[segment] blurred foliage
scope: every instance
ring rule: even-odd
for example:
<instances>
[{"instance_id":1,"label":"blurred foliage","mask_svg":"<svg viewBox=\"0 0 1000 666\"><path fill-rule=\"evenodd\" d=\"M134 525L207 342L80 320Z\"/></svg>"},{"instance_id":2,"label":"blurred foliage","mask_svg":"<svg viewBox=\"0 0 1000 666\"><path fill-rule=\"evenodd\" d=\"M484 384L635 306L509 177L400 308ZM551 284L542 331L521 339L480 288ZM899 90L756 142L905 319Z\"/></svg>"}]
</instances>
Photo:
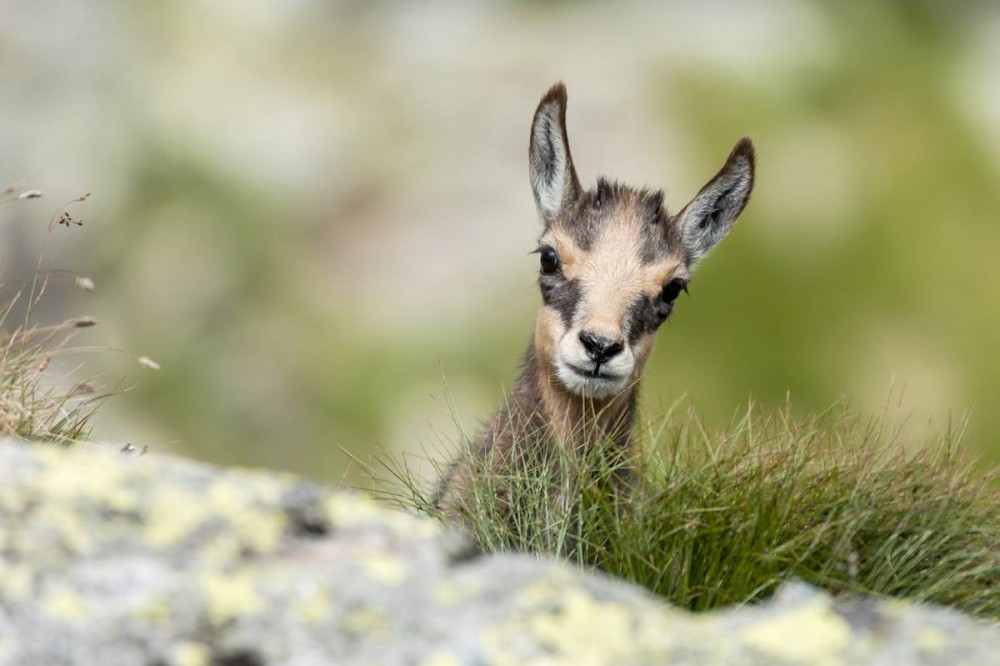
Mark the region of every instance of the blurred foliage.
<instances>
[{"instance_id":1,"label":"blurred foliage","mask_svg":"<svg viewBox=\"0 0 1000 666\"><path fill-rule=\"evenodd\" d=\"M708 421L725 422L753 396L765 409L784 404L789 391L804 414L846 395L866 410L879 411L894 383L922 425L973 408L968 441L991 460L1000 460L999 358L990 352L1000 336L1000 245L997 126L989 107L1000 81L991 78L989 26L1000 20L990 6L932 3L644 3L470 3L461 5L300 1L271 7L187 0L162 6L97 3L73 24L19 4L24 34L0 32L1 74L23 93L0 125L25 138L1 176L34 178L32 185L95 191L86 251L63 255L63 266L95 275L97 312L113 346L150 354L163 370L135 378L132 367L101 366L112 384L126 373L138 387L115 401L96 428L99 437L134 440L219 462L278 467L328 479L360 479L348 460L380 446L413 450L451 437L448 409L439 403L448 385L466 429L497 405L530 335L536 302L530 258L536 226L526 174L527 125L538 97L554 79L564 78L570 89L569 133L585 181L597 171L667 185L669 207L676 211L718 167L739 135L750 134L759 148L759 175L754 198L734 233L705 262L661 337L642 390L648 415L685 393ZM14 226L0 221L0 233L15 239ZM12 245L17 256L31 255L30 245Z\"/></svg>"},{"instance_id":2,"label":"blurred foliage","mask_svg":"<svg viewBox=\"0 0 1000 666\"><path fill-rule=\"evenodd\" d=\"M680 101L683 116L707 154L723 152L718 139L747 130L761 146L758 199L774 200L774 205L750 207L741 226L698 276L696 297L680 311L670 333L670 351L656 356L652 372L666 392L690 389L696 404L735 405L752 393L768 405L779 406L790 389L797 402L815 409L837 394L861 394L871 403L888 393L889 375L906 390L916 389L920 405L933 405L936 397L953 402L933 410L938 419L965 402L974 408L974 440L995 459L1000 453L993 434L1000 425L1000 416L991 407L1000 370L1000 358L984 352L998 331L1000 265L984 257L1000 246L995 212L1000 204L996 161L954 100L955 25L933 4L924 11L902 2L893 13L882 7L842 7L828 15L836 30L838 58L821 71L806 71L778 95L749 83L690 74L665 96ZM810 190L822 190L824 185L799 181L838 177L825 152L791 149L783 176L801 170L798 179L776 177L770 167L773 148L816 127L830 128L841 151L850 155L851 203L841 218L827 222L842 227L803 263L799 245L810 243L810 214L822 219L824 211L810 209ZM885 367L885 385L858 386L865 369ZM721 102L707 106L699 101L710 96Z\"/></svg>"}]
</instances>

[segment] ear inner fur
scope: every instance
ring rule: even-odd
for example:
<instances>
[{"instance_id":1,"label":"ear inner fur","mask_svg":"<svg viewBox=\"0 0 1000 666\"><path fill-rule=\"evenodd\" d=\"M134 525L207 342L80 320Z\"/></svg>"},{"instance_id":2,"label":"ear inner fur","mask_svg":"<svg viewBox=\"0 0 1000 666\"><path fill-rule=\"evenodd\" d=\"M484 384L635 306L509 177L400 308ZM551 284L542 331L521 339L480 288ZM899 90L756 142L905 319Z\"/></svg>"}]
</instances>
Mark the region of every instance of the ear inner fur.
<instances>
[{"instance_id":1,"label":"ear inner fur","mask_svg":"<svg viewBox=\"0 0 1000 666\"><path fill-rule=\"evenodd\" d=\"M699 192L678 216L678 222L690 264L695 264L720 242L733 226L748 202L754 185L756 161L755 149L749 138L743 137L734 147L722 168Z\"/></svg>"},{"instance_id":2,"label":"ear inner fur","mask_svg":"<svg viewBox=\"0 0 1000 666\"><path fill-rule=\"evenodd\" d=\"M529 144L529 154L530 178L537 206L545 224L550 224L579 198L581 188L573 164L566 127L566 109L567 97L565 87L561 82L552 86L540 101L533 118Z\"/></svg>"}]
</instances>

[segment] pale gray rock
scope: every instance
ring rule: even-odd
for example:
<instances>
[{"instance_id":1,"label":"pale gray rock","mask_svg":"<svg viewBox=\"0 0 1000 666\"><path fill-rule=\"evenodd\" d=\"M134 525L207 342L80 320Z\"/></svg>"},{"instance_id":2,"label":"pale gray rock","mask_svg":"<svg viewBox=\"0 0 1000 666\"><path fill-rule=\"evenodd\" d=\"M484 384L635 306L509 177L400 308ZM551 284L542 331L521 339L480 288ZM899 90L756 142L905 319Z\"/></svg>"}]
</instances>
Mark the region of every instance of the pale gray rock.
<instances>
[{"instance_id":1,"label":"pale gray rock","mask_svg":"<svg viewBox=\"0 0 1000 666\"><path fill-rule=\"evenodd\" d=\"M478 664L1000 664L1000 630L952 611L888 600L836 599L802 584L785 586L772 601L758 606L697 615L673 609L638 588L558 562L522 556L476 556L464 540L435 522L384 509L363 496L331 490L284 474L221 469L160 455L126 456L110 449L2 442L0 446L0 665L305 666L332 664L409 664L427 666Z\"/></svg>"}]
</instances>

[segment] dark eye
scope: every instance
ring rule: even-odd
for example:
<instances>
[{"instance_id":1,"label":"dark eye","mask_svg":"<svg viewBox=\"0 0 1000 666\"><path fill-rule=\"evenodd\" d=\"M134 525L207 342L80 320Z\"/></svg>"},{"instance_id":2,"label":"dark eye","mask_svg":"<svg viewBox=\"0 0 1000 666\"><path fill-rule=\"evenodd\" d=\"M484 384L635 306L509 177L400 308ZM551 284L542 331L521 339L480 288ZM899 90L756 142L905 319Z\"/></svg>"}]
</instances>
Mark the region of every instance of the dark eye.
<instances>
[{"instance_id":1,"label":"dark eye","mask_svg":"<svg viewBox=\"0 0 1000 666\"><path fill-rule=\"evenodd\" d=\"M665 303L669 304L673 303L682 291L687 291L687 282L680 278L676 278L664 286L661 294L661 298Z\"/></svg>"},{"instance_id":2,"label":"dark eye","mask_svg":"<svg viewBox=\"0 0 1000 666\"><path fill-rule=\"evenodd\" d=\"M560 270L560 264L558 256L554 249L546 247L540 250L540 257L541 273L548 275L554 274Z\"/></svg>"}]
</instances>

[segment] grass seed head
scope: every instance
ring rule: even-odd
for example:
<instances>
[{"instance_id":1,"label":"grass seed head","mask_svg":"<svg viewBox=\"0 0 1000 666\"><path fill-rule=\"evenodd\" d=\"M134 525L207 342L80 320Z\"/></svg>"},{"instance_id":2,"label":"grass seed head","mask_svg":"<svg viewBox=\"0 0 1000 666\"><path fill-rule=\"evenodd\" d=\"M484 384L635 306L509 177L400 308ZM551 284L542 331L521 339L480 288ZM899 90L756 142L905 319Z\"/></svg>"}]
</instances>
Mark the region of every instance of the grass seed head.
<instances>
[{"instance_id":1,"label":"grass seed head","mask_svg":"<svg viewBox=\"0 0 1000 666\"><path fill-rule=\"evenodd\" d=\"M95 289L95 285L94 281L90 277L80 275L75 278L75 283L77 287L84 291L89 292L93 292Z\"/></svg>"}]
</instances>

